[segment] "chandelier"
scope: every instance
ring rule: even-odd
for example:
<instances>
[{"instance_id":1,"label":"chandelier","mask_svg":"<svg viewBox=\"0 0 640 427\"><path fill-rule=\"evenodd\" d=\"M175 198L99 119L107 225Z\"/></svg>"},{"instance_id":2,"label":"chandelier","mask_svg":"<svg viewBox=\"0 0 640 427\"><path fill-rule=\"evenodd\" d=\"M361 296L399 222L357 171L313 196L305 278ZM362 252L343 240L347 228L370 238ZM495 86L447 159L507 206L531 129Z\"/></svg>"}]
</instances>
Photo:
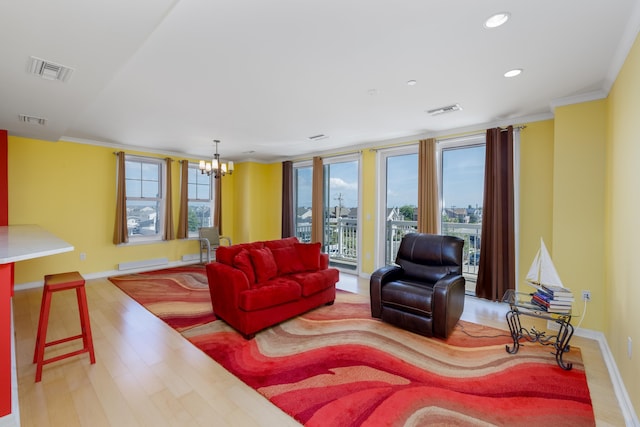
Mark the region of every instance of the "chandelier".
<instances>
[{"instance_id":1,"label":"chandelier","mask_svg":"<svg viewBox=\"0 0 640 427\"><path fill-rule=\"evenodd\" d=\"M220 156L218 152L218 144L221 142L218 140L214 140L215 146L215 153L211 162L208 162L202 159L199 163L199 169L203 175L205 173L209 176L213 174L215 178L219 178L227 174L232 174L234 169L234 165L232 161L228 161L227 163L220 161Z\"/></svg>"}]
</instances>

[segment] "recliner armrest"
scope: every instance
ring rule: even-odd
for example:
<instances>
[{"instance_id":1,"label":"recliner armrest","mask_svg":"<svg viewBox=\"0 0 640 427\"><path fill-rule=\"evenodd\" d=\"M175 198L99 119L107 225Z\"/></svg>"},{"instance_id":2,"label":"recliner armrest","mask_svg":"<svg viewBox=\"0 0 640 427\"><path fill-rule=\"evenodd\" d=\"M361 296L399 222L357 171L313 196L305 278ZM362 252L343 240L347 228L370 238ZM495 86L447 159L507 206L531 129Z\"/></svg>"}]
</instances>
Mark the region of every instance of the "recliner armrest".
<instances>
[{"instance_id":1,"label":"recliner armrest","mask_svg":"<svg viewBox=\"0 0 640 427\"><path fill-rule=\"evenodd\" d=\"M459 274L449 274L436 282L433 287L432 304L433 335L443 338L447 337L455 326L461 315L464 307L465 293L465 278Z\"/></svg>"},{"instance_id":2,"label":"recliner armrest","mask_svg":"<svg viewBox=\"0 0 640 427\"><path fill-rule=\"evenodd\" d=\"M381 301L381 289L384 283L400 278L404 274L404 270L400 267L395 265L389 265L380 268L372 273L370 280L370 291L371 309L372 317L379 318L381 317L382 304Z\"/></svg>"}]
</instances>

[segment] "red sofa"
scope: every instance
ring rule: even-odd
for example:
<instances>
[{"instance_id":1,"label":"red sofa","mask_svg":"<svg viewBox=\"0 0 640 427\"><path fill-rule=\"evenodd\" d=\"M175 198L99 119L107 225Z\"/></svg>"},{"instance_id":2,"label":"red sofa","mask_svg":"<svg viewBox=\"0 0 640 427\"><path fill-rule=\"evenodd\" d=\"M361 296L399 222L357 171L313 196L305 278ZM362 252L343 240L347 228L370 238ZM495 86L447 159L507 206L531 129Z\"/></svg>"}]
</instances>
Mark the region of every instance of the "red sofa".
<instances>
[{"instance_id":1,"label":"red sofa","mask_svg":"<svg viewBox=\"0 0 640 427\"><path fill-rule=\"evenodd\" d=\"M214 313L248 339L252 338L258 331L325 304L330 305L335 301L335 286L339 279L338 269L328 267L328 255L321 252L320 243L300 243L296 237L282 239L217 247L216 261L207 264L206 269Z\"/></svg>"}]
</instances>

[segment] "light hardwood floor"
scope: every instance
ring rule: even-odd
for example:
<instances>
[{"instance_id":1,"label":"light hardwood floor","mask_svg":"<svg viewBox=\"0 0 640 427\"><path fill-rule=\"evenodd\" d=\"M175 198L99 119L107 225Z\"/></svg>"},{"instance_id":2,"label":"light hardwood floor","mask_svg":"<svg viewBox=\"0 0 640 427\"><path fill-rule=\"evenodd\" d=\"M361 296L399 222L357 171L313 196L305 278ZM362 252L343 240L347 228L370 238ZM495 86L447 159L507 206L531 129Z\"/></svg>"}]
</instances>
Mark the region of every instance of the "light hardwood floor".
<instances>
[{"instance_id":1,"label":"light hardwood floor","mask_svg":"<svg viewBox=\"0 0 640 427\"><path fill-rule=\"evenodd\" d=\"M42 383L35 383L35 366L32 362L42 289L17 291L13 300L21 426L27 427L64 426L119 426L293 426L300 425L193 346L170 327L140 306L105 279L87 280L87 294L97 363L90 366L88 354L66 359L44 367ZM624 419L615 396L612 384L597 342L576 336L572 344L581 348L596 418L598 425L624 426ZM49 341L79 333L79 324L74 291L54 294L48 336ZM504 305L468 298L463 316L465 320L505 329ZM368 295L368 281L343 274L339 288ZM55 355L55 348L50 348L46 356Z\"/></svg>"}]
</instances>

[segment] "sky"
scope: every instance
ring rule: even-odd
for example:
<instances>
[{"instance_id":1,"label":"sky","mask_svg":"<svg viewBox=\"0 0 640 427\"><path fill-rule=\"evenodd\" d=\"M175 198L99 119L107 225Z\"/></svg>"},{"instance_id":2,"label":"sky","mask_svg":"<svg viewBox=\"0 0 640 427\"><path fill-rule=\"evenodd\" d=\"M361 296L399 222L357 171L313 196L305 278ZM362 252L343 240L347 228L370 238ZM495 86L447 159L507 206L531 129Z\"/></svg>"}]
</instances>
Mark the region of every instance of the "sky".
<instances>
[{"instance_id":1,"label":"sky","mask_svg":"<svg viewBox=\"0 0 640 427\"><path fill-rule=\"evenodd\" d=\"M485 153L484 146L478 146L446 150L443 153L443 195L445 207L453 207L482 206L482 195L484 176L484 159ZM406 154L388 158L387 169L387 207L398 207L406 205L417 206L417 154ZM329 178L329 206L334 207L342 203L342 207L356 207L358 202L358 168L356 160L348 162L329 164L325 170L325 179ZM298 169L298 206L311 207L311 197L312 169L310 168Z\"/></svg>"}]
</instances>

